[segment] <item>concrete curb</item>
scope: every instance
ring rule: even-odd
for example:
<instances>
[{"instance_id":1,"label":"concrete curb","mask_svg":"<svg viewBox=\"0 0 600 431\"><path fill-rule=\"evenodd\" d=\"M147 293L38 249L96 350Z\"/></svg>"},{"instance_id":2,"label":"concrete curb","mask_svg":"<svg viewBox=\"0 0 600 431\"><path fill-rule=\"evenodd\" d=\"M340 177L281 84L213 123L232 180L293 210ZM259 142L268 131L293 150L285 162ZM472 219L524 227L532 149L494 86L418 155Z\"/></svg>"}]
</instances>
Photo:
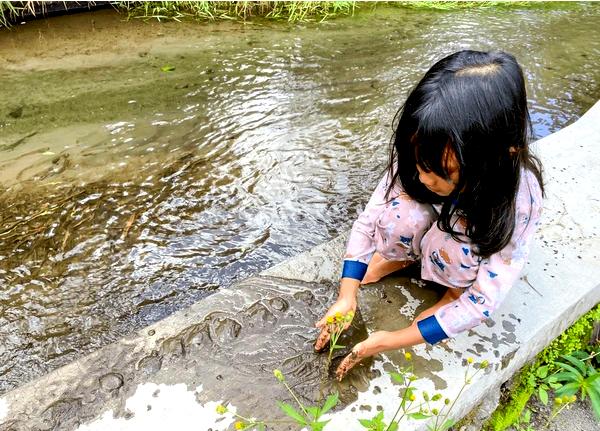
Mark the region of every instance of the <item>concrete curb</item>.
<instances>
[{"instance_id":1,"label":"concrete curb","mask_svg":"<svg viewBox=\"0 0 600 431\"><path fill-rule=\"evenodd\" d=\"M232 384L237 393L224 396L240 411L260 412L261 404L269 404L267 412L277 416L272 398L281 396L266 389L274 385L270 371L236 366L247 354L240 339L256 335L256 326L247 333L235 324L239 321L258 323L268 330L277 331L285 325L291 328L284 345L307 358L319 358L310 351L315 329L298 329L293 322L314 319L333 300L346 236L342 236L276 266L228 290L223 290L185 310L6 394L0 398L0 430L49 429L157 429L168 425L179 429L222 430L232 423L233 417L217 418L214 412L215 403L222 400L215 374L228 367L252 383L248 389L238 383ZM458 420L478 406L483 406L474 420L479 422L496 406L501 384L509 379L553 339L600 301L600 266L597 262L600 248L600 195L598 191L600 158L600 103L596 103L580 120L564 129L539 141L537 147L545 167L547 188L543 220L523 275L489 323L436 346L418 346L412 349L416 374L424 378L415 382L416 389L441 393L444 398L455 399L463 383L465 358L472 355L477 363L488 359L490 367L476 376L454 406L453 417ZM330 415L329 429L362 430L356 418L372 417L375 412L364 412L372 407L383 409L389 421L400 399L397 387L391 380L387 372L405 364L398 351L375 358L372 368L364 367L358 374L364 382L354 381L345 407ZM419 281L391 277L387 282L361 290L360 300L366 332L376 330L392 321L407 322L433 299L431 290L421 289ZM407 421L404 429L426 430L425 422ZM395 301L403 301L403 307L396 307ZM151 403L157 407L145 410Z\"/></svg>"}]
</instances>

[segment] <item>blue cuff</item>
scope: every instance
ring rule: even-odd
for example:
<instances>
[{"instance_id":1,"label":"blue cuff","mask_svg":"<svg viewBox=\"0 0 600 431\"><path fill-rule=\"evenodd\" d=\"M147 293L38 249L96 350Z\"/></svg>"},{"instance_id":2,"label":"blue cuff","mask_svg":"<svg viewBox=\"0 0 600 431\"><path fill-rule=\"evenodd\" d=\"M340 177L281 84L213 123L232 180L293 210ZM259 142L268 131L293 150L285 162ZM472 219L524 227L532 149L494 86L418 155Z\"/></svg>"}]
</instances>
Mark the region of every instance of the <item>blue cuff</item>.
<instances>
[{"instance_id":1,"label":"blue cuff","mask_svg":"<svg viewBox=\"0 0 600 431\"><path fill-rule=\"evenodd\" d=\"M343 269L341 278L350 278L355 279L361 282L367 270L368 265L359 261L345 260L343 265Z\"/></svg>"},{"instance_id":2,"label":"blue cuff","mask_svg":"<svg viewBox=\"0 0 600 431\"><path fill-rule=\"evenodd\" d=\"M439 324L435 316L433 315L417 322L418 328L426 342L430 344L434 344L444 339L448 338L447 334L444 331Z\"/></svg>"}]
</instances>

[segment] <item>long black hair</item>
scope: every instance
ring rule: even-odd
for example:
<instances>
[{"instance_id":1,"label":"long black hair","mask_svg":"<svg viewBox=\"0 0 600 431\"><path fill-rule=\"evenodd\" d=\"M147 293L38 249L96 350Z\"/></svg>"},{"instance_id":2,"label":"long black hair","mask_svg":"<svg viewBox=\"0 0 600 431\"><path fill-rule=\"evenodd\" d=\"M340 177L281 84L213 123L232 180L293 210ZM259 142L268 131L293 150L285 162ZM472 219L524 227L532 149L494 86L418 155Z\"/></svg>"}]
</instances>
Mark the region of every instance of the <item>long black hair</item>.
<instances>
[{"instance_id":1,"label":"long black hair","mask_svg":"<svg viewBox=\"0 0 600 431\"><path fill-rule=\"evenodd\" d=\"M533 134L527 103L525 84L522 70L513 55L499 51L486 52L463 50L450 55L435 63L410 93L394 120L397 125L391 141L389 167L393 177L387 192L389 196L396 181L400 181L406 193L418 202L441 203L442 207L437 223L440 229L451 234L456 240L465 241L464 235L454 229L455 215L466 220L465 234L476 247L472 250L484 258L499 251L508 244L513 234L515 225L516 200L522 168L533 171L543 192L541 164L529 151L529 141ZM426 171L448 179L449 175L447 168L448 149L453 152L459 164L459 180L450 196L442 197L428 190L418 179L417 164Z\"/></svg>"}]
</instances>

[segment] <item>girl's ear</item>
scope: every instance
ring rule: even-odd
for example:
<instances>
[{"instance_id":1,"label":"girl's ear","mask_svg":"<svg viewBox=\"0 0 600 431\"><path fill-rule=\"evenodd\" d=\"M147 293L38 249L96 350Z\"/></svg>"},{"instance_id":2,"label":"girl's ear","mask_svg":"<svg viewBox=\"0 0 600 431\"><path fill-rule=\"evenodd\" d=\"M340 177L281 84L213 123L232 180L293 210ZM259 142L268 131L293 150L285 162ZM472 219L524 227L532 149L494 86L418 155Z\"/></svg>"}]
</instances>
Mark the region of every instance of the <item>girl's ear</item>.
<instances>
[{"instance_id":1,"label":"girl's ear","mask_svg":"<svg viewBox=\"0 0 600 431\"><path fill-rule=\"evenodd\" d=\"M512 156L516 155L518 153L518 149L513 146L509 147L509 154Z\"/></svg>"}]
</instances>

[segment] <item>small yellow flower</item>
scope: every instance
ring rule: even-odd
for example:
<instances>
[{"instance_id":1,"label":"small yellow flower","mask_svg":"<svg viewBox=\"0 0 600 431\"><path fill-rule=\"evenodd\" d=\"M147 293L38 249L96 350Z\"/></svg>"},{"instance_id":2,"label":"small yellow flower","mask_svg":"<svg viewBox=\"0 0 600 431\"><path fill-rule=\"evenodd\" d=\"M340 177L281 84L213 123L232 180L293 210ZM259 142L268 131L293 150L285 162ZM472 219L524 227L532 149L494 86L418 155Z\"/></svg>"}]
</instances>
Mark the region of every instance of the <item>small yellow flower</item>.
<instances>
[{"instance_id":1,"label":"small yellow flower","mask_svg":"<svg viewBox=\"0 0 600 431\"><path fill-rule=\"evenodd\" d=\"M562 401L566 403L569 402L570 399L569 396L565 395L562 397Z\"/></svg>"},{"instance_id":2,"label":"small yellow flower","mask_svg":"<svg viewBox=\"0 0 600 431\"><path fill-rule=\"evenodd\" d=\"M237 421L236 423L235 421L234 428L237 430L243 430L245 426L243 422L239 421Z\"/></svg>"},{"instance_id":3,"label":"small yellow flower","mask_svg":"<svg viewBox=\"0 0 600 431\"><path fill-rule=\"evenodd\" d=\"M480 365L480 368L483 369L487 368L489 364L489 361L488 360L484 360Z\"/></svg>"},{"instance_id":4,"label":"small yellow flower","mask_svg":"<svg viewBox=\"0 0 600 431\"><path fill-rule=\"evenodd\" d=\"M349 311L344 318L345 322L349 322L348 323L352 321L354 316L354 312L353 311Z\"/></svg>"},{"instance_id":5,"label":"small yellow flower","mask_svg":"<svg viewBox=\"0 0 600 431\"><path fill-rule=\"evenodd\" d=\"M342 313L340 312L336 312L335 314L335 318L336 322L340 322L344 320L344 317Z\"/></svg>"},{"instance_id":6,"label":"small yellow flower","mask_svg":"<svg viewBox=\"0 0 600 431\"><path fill-rule=\"evenodd\" d=\"M563 400L560 398L555 398L554 401L555 404L559 405L563 403Z\"/></svg>"},{"instance_id":7,"label":"small yellow flower","mask_svg":"<svg viewBox=\"0 0 600 431\"><path fill-rule=\"evenodd\" d=\"M439 412L437 408L433 408L431 412L432 412L433 415L438 415Z\"/></svg>"},{"instance_id":8,"label":"small yellow flower","mask_svg":"<svg viewBox=\"0 0 600 431\"><path fill-rule=\"evenodd\" d=\"M574 395L572 395L570 400L571 402L575 402L577 399L578 398Z\"/></svg>"},{"instance_id":9,"label":"small yellow flower","mask_svg":"<svg viewBox=\"0 0 600 431\"><path fill-rule=\"evenodd\" d=\"M221 405L217 405L216 408L216 412L221 415L226 414L228 410L225 406Z\"/></svg>"},{"instance_id":10,"label":"small yellow flower","mask_svg":"<svg viewBox=\"0 0 600 431\"><path fill-rule=\"evenodd\" d=\"M274 369L273 372L275 377L281 382L283 382L285 380L283 375L281 371L277 369Z\"/></svg>"},{"instance_id":11,"label":"small yellow flower","mask_svg":"<svg viewBox=\"0 0 600 431\"><path fill-rule=\"evenodd\" d=\"M474 363L473 362L473 358L472 357L468 357L467 359L467 363L470 364Z\"/></svg>"},{"instance_id":12,"label":"small yellow flower","mask_svg":"<svg viewBox=\"0 0 600 431\"><path fill-rule=\"evenodd\" d=\"M413 394L412 393L409 397L410 402L411 401L415 401L416 400L416 396Z\"/></svg>"},{"instance_id":13,"label":"small yellow flower","mask_svg":"<svg viewBox=\"0 0 600 431\"><path fill-rule=\"evenodd\" d=\"M328 316L326 320L328 324L333 324L334 322L334 317L332 316Z\"/></svg>"},{"instance_id":14,"label":"small yellow flower","mask_svg":"<svg viewBox=\"0 0 600 431\"><path fill-rule=\"evenodd\" d=\"M411 361L412 357L411 353L409 352L407 352L404 354L405 360L410 361Z\"/></svg>"}]
</instances>

